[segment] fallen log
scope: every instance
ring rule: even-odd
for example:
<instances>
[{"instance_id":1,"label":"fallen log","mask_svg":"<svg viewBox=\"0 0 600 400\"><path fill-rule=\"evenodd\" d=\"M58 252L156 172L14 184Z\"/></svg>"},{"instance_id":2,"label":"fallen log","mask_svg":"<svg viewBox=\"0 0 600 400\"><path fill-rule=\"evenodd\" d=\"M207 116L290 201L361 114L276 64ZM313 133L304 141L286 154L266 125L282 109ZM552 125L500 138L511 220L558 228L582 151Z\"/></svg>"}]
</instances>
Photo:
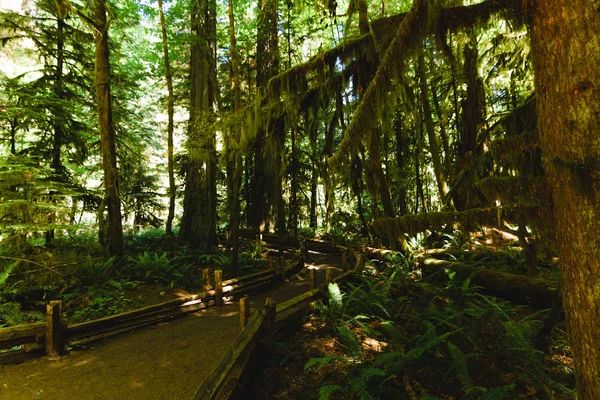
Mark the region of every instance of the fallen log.
<instances>
[{"instance_id":1,"label":"fallen log","mask_svg":"<svg viewBox=\"0 0 600 400\"><path fill-rule=\"evenodd\" d=\"M534 306L546 308L552 306L554 292L557 290L557 284L549 280L522 275L513 274L499 271L480 266L475 266L463 263L429 258L420 261L420 265L423 271L423 276L431 276L435 274L446 275L442 272L446 269L453 271L459 279L465 279L470 278L473 285L481 286L486 292L520 304L530 304Z\"/></svg>"}]
</instances>

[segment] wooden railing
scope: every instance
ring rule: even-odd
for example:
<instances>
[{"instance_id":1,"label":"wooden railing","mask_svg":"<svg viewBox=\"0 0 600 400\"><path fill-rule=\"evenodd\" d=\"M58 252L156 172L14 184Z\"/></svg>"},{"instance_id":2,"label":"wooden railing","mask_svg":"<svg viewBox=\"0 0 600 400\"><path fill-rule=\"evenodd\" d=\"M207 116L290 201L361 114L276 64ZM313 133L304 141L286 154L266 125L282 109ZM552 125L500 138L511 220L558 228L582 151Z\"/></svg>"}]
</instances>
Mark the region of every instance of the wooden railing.
<instances>
[{"instance_id":1,"label":"wooden railing","mask_svg":"<svg viewBox=\"0 0 600 400\"><path fill-rule=\"evenodd\" d=\"M261 341L269 343L276 329L306 313L314 303L326 296L327 292L327 287L330 282L342 282L363 270L365 258L362 254L356 257L353 253L348 257L348 248L340 248L343 258L353 258L356 260L353 268L331 280L331 274L326 272L326 279L324 284L317 288L315 287L315 278L311 277L311 290L276 306L271 299L267 298L265 309L257 311L244 327L244 317L248 311L246 301L240 303L241 324L243 329L213 372L200 386L194 394L193 400L225 400L242 391L249 374L250 367L256 363L260 350L259 345Z\"/></svg>"},{"instance_id":2,"label":"wooden railing","mask_svg":"<svg viewBox=\"0 0 600 400\"><path fill-rule=\"evenodd\" d=\"M223 298L238 298L275 283L280 283L287 277L299 272L304 267L304 260L298 259L282 267L274 268L249 275L220 282L220 271L215 271L215 281L211 288L195 295L186 296L158 304L90 321L68 325L61 321L61 301L50 302L47 307L46 322L9 327L0 329L0 350L6 350L0 353L0 364L9 364L19 362L27 358L44 355L58 355L64 345L85 342L140 328L201 310L221 303ZM10 351L16 345L20 349Z\"/></svg>"}]
</instances>

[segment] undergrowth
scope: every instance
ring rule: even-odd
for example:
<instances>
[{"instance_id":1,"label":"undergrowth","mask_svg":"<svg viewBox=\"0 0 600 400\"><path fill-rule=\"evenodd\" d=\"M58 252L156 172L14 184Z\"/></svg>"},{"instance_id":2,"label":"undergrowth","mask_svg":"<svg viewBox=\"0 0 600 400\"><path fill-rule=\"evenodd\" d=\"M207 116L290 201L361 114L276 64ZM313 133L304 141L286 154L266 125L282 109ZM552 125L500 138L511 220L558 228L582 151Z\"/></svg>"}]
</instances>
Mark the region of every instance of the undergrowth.
<instances>
[{"instance_id":1,"label":"undergrowth","mask_svg":"<svg viewBox=\"0 0 600 400\"><path fill-rule=\"evenodd\" d=\"M461 281L452 280L444 287L410 279L404 261L394 267L383 269L376 274L377 278L364 277L357 283L350 283L342 287L330 284L328 301L317 304L310 324L317 327L318 341L331 343L327 346L312 345L320 350L305 363L305 379L318 382L318 391L305 398L334 399L478 399L573 399L572 389L552 380L544 358L546 354L535 347L532 338L541 327L544 311L534 312L484 294L468 280Z\"/></svg>"},{"instance_id":2,"label":"undergrowth","mask_svg":"<svg viewBox=\"0 0 600 400\"><path fill-rule=\"evenodd\" d=\"M128 233L124 235L127 252L123 259L105 258L103 250L97 245L95 233L86 231L68 236L58 236L47 245L37 237L23 242L20 247L4 245L0 247L0 327L11 326L44 320L45 305L49 300L62 299L66 318L71 322L83 321L114 314L139 306L143 300L131 296L131 292L144 285L160 287L162 292L177 288L192 291L202 290L202 268L221 269L226 280L230 277L231 255L228 249L216 248L210 253L180 245L173 239L165 237L163 230L154 228L145 231ZM238 259L238 272L244 276L268 265L264 260L265 249L261 243L250 242L242 250Z\"/></svg>"}]
</instances>

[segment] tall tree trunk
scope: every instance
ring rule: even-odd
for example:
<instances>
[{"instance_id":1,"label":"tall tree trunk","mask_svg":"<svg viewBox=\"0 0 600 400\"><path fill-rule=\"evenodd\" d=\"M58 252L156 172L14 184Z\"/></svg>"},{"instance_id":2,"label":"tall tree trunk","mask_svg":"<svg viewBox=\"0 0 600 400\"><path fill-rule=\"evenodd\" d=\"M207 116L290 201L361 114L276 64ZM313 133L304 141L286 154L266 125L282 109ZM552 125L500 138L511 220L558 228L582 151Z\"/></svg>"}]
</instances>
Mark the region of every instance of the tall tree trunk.
<instances>
[{"instance_id":1,"label":"tall tree trunk","mask_svg":"<svg viewBox=\"0 0 600 400\"><path fill-rule=\"evenodd\" d=\"M368 228L363 205L363 181L362 177L363 173L362 162L360 157L357 153L353 158L351 166L351 184L353 193L356 198L357 202L357 212L359 216L361 223L361 234L367 237L368 233Z\"/></svg>"},{"instance_id":2,"label":"tall tree trunk","mask_svg":"<svg viewBox=\"0 0 600 400\"><path fill-rule=\"evenodd\" d=\"M65 8L61 0L57 1L57 30L56 35L57 39L56 56L56 68L54 76L54 95L56 100L61 101L64 97L64 84L63 73L64 67L64 48ZM62 116L58 115L54 115L54 132L52 150L52 160L51 165L57 177L62 180L66 178L64 168L61 159L61 150L64 139L64 125L62 121ZM54 238L54 229L49 229L45 234L46 243L51 242ZM48 221L51 225L56 219L56 213L52 212L48 217ZM52 190L50 194L55 194ZM52 203L56 203L55 199Z\"/></svg>"},{"instance_id":3,"label":"tall tree trunk","mask_svg":"<svg viewBox=\"0 0 600 400\"><path fill-rule=\"evenodd\" d=\"M554 201L554 215L557 244L561 262L561 288L571 346L574 356L578 399L583 400L600 399L600 242L597 235L600 230L600 108L600 16L597 2L586 0L548 0L536 3L532 13L532 42L541 147Z\"/></svg>"},{"instance_id":4,"label":"tall tree trunk","mask_svg":"<svg viewBox=\"0 0 600 400\"><path fill-rule=\"evenodd\" d=\"M187 146L189 157L186 174L186 183L184 197L184 210L181 222L181 229L180 236L190 247L205 243L209 252L216 240L216 160L214 120L215 90L216 85L215 76L215 35L214 4L213 0L202 0L198 2L193 2L191 19L193 36L191 47L191 96Z\"/></svg>"},{"instance_id":5,"label":"tall tree trunk","mask_svg":"<svg viewBox=\"0 0 600 400\"><path fill-rule=\"evenodd\" d=\"M381 152L381 146L380 129L378 129L370 135L369 146L369 166L375 180L378 194L382 204L385 217L394 217L395 213L389 189L388 182L382 167Z\"/></svg>"},{"instance_id":6,"label":"tall tree trunk","mask_svg":"<svg viewBox=\"0 0 600 400\"><path fill-rule=\"evenodd\" d=\"M312 162L311 181L311 187L310 210L310 227L316 231L318 223L317 218L317 199L318 177L318 167L316 159L316 151L313 150Z\"/></svg>"},{"instance_id":7,"label":"tall tree trunk","mask_svg":"<svg viewBox=\"0 0 600 400\"><path fill-rule=\"evenodd\" d=\"M232 180L231 184L232 188L231 199L231 232L232 250L231 271L233 278L238 276L239 241L240 223L240 193L243 169L242 156L242 149L236 149L232 166L233 172ZM228 0L228 7L230 44L230 49L232 69L232 87L234 103L234 113L239 113L241 109L241 91L239 79L239 66L235 33L235 22L233 0ZM238 144L241 142L241 131L237 131L235 135Z\"/></svg>"},{"instance_id":8,"label":"tall tree trunk","mask_svg":"<svg viewBox=\"0 0 600 400\"><path fill-rule=\"evenodd\" d=\"M417 214L419 209L419 197L422 203L423 212L427 212L423 190L423 186L420 167L420 162L421 154L423 146L423 123L421 115L423 113L419 113L419 118L417 118L417 126L415 132L416 137L415 141L416 145L415 150L415 184L416 188L415 205L415 209L414 213Z\"/></svg>"},{"instance_id":9,"label":"tall tree trunk","mask_svg":"<svg viewBox=\"0 0 600 400\"><path fill-rule=\"evenodd\" d=\"M359 22L359 31L362 36L370 32L368 13L368 8L366 0L358 0Z\"/></svg>"},{"instance_id":10,"label":"tall tree trunk","mask_svg":"<svg viewBox=\"0 0 600 400\"><path fill-rule=\"evenodd\" d=\"M298 232L298 215L299 211L298 200L298 173L299 165L298 161L296 139L297 141L297 127L294 125L291 130L291 161L290 172L291 188L289 210L288 224L293 236L297 238Z\"/></svg>"},{"instance_id":11,"label":"tall tree trunk","mask_svg":"<svg viewBox=\"0 0 600 400\"><path fill-rule=\"evenodd\" d=\"M450 180L452 179L451 174L451 155L448 134L446 129L447 125L446 119L440 105L437 89L436 89L433 84L431 88L432 98L436 114L438 118L440 130L440 138L442 143L443 155L443 166L447 179Z\"/></svg>"},{"instance_id":12,"label":"tall tree trunk","mask_svg":"<svg viewBox=\"0 0 600 400\"><path fill-rule=\"evenodd\" d=\"M424 117L429 144L430 151L432 158L433 167L440 198L444 199L449 191L446 178L446 173L442 161L442 157L440 153L432 117L432 112L429 100L429 91L426 72L424 56L422 51L420 51L418 57L417 68L419 77L420 91Z\"/></svg>"},{"instance_id":13,"label":"tall tree trunk","mask_svg":"<svg viewBox=\"0 0 600 400\"><path fill-rule=\"evenodd\" d=\"M268 153L265 151L267 137L276 140L280 140L282 126L281 121L269 120L265 125L270 132L266 132L262 127L258 130L254 144L254 170L252 175L249 218L249 223L255 227L262 227L269 231L273 222L272 218L277 212L279 199L274 199L274 193L272 189L277 182L281 173L273 168L267 168L267 163L276 168L281 163L275 159L281 157L281 154ZM277 0L260 0L258 6L258 20L256 66L257 66L256 79L257 92L259 96L265 93L269 79L279 73L278 20L278 5Z\"/></svg>"},{"instance_id":14,"label":"tall tree trunk","mask_svg":"<svg viewBox=\"0 0 600 400\"><path fill-rule=\"evenodd\" d=\"M394 123L394 127L396 143L396 152L395 156L397 164L398 172L397 170L398 180L396 183L397 191L397 199L399 216L407 215L406 194L406 180L404 174L409 154L409 144L403 124L403 116L401 111L397 110Z\"/></svg>"},{"instance_id":15,"label":"tall tree trunk","mask_svg":"<svg viewBox=\"0 0 600 400\"><path fill-rule=\"evenodd\" d=\"M95 17L96 29L94 33L96 41L95 63L96 88L98 99L98 115L101 140L102 164L104 174L105 200L108 211L107 236L109 256L119 257L123 255L122 219L121 215L120 200L118 192L118 178L115 135L112 116L112 109L108 33L109 25L107 21L105 0L95 0Z\"/></svg>"},{"instance_id":16,"label":"tall tree trunk","mask_svg":"<svg viewBox=\"0 0 600 400\"><path fill-rule=\"evenodd\" d=\"M60 101L64 96L64 79L63 75L64 65L64 40L65 32L64 11L65 7L60 0L57 3L57 30L56 67L54 79L54 94L56 99ZM63 173L63 166L61 160L61 149L64 139L64 127L60 116L54 116L54 133L52 151L52 167L58 175Z\"/></svg>"},{"instance_id":17,"label":"tall tree trunk","mask_svg":"<svg viewBox=\"0 0 600 400\"><path fill-rule=\"evenodd\" d=\"M173 155L174 139L173 140L174 122L174 100L172 76L168 48L168 41L162 0L158 0L158 5L160 16L163 52L165 69L165 77L167 84L168 95L167 100L168 125L167 132L167 148L168 168L169 190L169 201L168 214L165 232L167 236L172 236L172 225L174 217L175 205L175 196L176 192L175 183Z\"/></svg>"}]
</instances>

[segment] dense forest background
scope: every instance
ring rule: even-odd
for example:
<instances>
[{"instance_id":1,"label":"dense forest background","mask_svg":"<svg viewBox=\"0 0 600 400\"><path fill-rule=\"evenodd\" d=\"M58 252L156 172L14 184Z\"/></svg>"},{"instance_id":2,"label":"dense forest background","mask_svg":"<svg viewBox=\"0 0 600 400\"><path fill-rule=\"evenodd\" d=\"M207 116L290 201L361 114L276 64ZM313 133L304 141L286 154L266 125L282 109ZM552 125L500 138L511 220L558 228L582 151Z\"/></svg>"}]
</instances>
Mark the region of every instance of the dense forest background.
<instances>
[{"instance_id":1,"label":"dense forest background","mask_svg":"<svg viewBox=\"0 0 600 400\"><path fill-rule=\"evenodd\" d=\"M586 147L584 138L561 145L555 134L540 135L537 121L550 121L544 133L569 128L574 138L585 136L575 121L594 121L589 94L598 76L581 66L567 97L551 97L552 77L562 76L561 60L591 59L597 39L597 21L581 27L575 15L586 7L582 1L565 12L565 35L582 31L581 45L566 46L569 57L549 50L563 47L543 36L544 29L561 31L552 10L561 10L560 1L544 7L516 0L390 1L215 1L88 1L44 0L15 2L2 0L0 19L0 210L2 265L0 288L22 281L44 286L84 256L89 280L111 268L126 270L133 265L157 265L155 272L142 272L166 283L184 281L190 260L207 259L226 247L228 275L238 276L245 265L259 262L240 248L240 228L277 233L281 246L286 239L315 237L342 242L383 245L407 255L427 230L432 243L442 236L455 242L486 225L513 234L523 254L522 274L531 277L546 269L576 258L568 238L554 240L557 228L582 246L579 260L562 273L561 287L574 294L589 274L578 267L598 265L597 242L584 236L597 224L597 136L586 155L572 149ZM598 319L597 283L593 283L588 296L567 296L565 303L571 333L582 349L597 340L597 328L582 328ZM574 348L576 363L580 393L598 391L598 350L585 356ZM167 273L160 269L160 260L183 250L196 254ZM568 99L589 104L567 112L559 103ZM160 239L156 248L139 246L140 237ZM570 213L561 199L583 206ZM577 220L585 233L575 235ZM563 158L561 148L574 150Z\"/></svg>"}]
</instances>

